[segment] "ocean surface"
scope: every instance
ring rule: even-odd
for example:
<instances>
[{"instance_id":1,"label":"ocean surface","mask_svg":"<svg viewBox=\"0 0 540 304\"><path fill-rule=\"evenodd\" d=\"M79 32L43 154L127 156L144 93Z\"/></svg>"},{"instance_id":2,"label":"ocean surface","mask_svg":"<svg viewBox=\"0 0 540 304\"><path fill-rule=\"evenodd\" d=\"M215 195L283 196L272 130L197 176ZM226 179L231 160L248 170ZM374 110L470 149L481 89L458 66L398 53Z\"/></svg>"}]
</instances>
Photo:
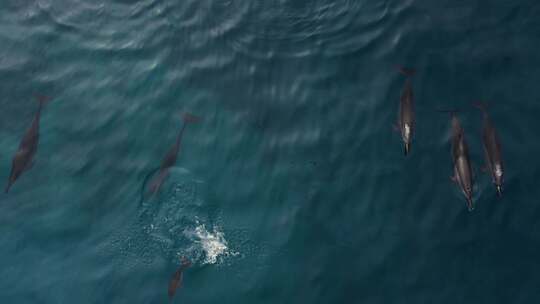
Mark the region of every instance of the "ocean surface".
<instances>
[{"instance_id":1,"label":"ocean surface","mask_svg":"<svg viewBox=\"0 0 540 304\"><path fill-rule=\"evenodd\" d=\"M41 113L40 139L34 165L19 178L8 194L0 193L0 303L507 303L540 303L540 4L534 0L465 1L243 0L73 0L2 1L0 5L0 179L4 190L18 146L38 109L35 93L52 97ZM450 117L436 111L456 107L465 130L475 173L475 211L469 212L459 188L451 182ZM503 198L498 198L489 176L482 172L481 114L470 102L487 100L489 113L501 139L506 171ZM399 134L392 131L406 77L397 72L397 64L417 69L412 79L416 105L417 126L411 154L405 158ZM178 160L157 195L144 195L149 181L178 135L186 111L201 118L186 127ZM167 298L168 282L179 266L181 256L193 261L172 301Z\"/></svg>"}]
</instances>

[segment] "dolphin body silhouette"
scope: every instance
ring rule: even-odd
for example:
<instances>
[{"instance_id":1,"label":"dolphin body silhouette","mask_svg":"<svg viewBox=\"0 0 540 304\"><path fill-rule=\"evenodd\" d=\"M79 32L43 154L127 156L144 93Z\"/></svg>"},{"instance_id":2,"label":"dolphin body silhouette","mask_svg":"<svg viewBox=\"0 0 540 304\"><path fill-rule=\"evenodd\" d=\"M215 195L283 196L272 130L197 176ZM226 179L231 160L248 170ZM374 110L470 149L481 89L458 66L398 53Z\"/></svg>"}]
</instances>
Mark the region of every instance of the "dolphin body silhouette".
<instances>
[{"instance_id":1,"label":"dolphin body silhouette","mask_svg":"<svg viewBox=\"0 0 540 304\"><path fill-rule=\"evenodd\" d=\"M404 146L404 154L408 155L410 151L415 125L414 95L413 94L412 84L410 78L414 75L415 71L414 69L409 69L402 67L398 66L399 72L407 77L407 79L403 89L400 98L399 110L398 115L398 125L394 128L400 132Z\"/></svg>"},{"instance_id":2,"label":"dolphin body silhouette","mask_svg":"<svg viewBox=\"0 0 540 304\"><path fill-rule=\"evenodd\" d=\"M150 185L149 194L153 194L157 193L168 176L169 170L176 162L178 154L180 149L182 137L185 130L187 124L197 122L199 118L190 114L186 113L183 116L184 122L180 131L177 137L175 144L171 147L162 161L159 169L156 176L152 180Z\"/></svg>"},{"instance_id":3,"label":"dolphin body silhouette","mask_svg":"<svg viewBox=\"0 0 540 304\"><path fill-rule=\"evenodd\" d=\"M486 165L485 169L489 171L492 177L492 181L495 186L498 196L502 196L502 189L504 178L504 169L499 138L487 112L487 108L485 104L480 102L473 104L483 112L483 123L482 138L486 161Z\"/></svg>"},{"instance_id":4,"label":"dolphin body silhouette","mask_svg":"<svg viewBox=\"0 0 540 304\"><path fill-rule=\"evenodd\" d=\"M168 291L169 300L171 300L174 296L176 292L177 288L181 287L182 286L183 278L183 274L184 270L191 266L191 262L184 257L182 260L181 264L177 271L174 274L169 282Z\"/></svg>"},{"instance_id":5,"label":"dolphin body silhouette","mask_svg":"<svg viewBox=\"0 0 540 304\"><path fill-rule=\"evenodd\" d=\"M473 172L468 150L468 146L465 139L464 131L456 114L456 111L449 111L451 115L452 139L452 146L451 150L454 167L454 174L451 178L460 188L466 199L468 210L470 211L474 210L474 205L472 200L474 183Z\"/></svg>"},{"instance_id":6,"label":"dolphin body silhouette","mask_svg":"<svg viewBox=\"0 0 540 304\"><path fill-rule=\"evenodd\" d=\"M30 169L33 165L33 160L38 148L39 138L39 131L40 117L43 106L49 99L47 96L38 96L39 107L30 127L26 132L20 143L18 150L14 156L12 162L12 166L7 186L4 193L8 193L10 189L18 178L22 175L22 173Z\"/></svg>"}]
</instances>

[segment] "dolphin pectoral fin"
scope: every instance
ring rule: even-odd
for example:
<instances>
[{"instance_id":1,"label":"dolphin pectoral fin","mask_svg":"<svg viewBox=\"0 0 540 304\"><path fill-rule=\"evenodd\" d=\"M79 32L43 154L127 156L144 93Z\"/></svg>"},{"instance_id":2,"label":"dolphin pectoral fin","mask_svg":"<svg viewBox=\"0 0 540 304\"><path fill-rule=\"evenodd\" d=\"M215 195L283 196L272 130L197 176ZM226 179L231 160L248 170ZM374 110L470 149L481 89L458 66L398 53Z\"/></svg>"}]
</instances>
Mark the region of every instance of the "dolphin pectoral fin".
<instances>
[{"instance_id":1,"label":"dolphin pectoral fin","mask_svg":"<svg viewBox=\"0 0 540 304\"><path fill-rule=\"evenodd\" d=\"M458 182L456 176L450 176L450 180L454 183L457 183Z\"/></svg>"},{"instance_id":2,"label":"dolphin pectoral fin","mask_svg":"<svg viewBox=\"0 0 540 304\"><path fill-rule=\"evenodd\" d=\"M410 77L414 75L416 71L414 68L407 68L401 65L395 65L396 69L402 74L408 77Z\"/></svg>"}]
</instances>

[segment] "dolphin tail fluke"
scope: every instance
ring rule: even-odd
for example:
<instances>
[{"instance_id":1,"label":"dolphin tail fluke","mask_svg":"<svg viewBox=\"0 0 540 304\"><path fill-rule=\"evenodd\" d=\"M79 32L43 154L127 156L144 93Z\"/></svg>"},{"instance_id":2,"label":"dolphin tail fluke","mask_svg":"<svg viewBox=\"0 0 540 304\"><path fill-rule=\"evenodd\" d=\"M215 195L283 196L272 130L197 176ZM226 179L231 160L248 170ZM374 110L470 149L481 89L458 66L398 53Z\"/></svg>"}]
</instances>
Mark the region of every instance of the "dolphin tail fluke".
<instances>
[{"instance_id":1,"label":"dolphin tail fluke","mask_svg":"<svg viewBox=\"0 0 540 304\"><path fill-rule=\"evenodd\" d=\"M185 123L195 123L201 120L201 118L192 114L186 112L182 114L182 117Z\"/></svg>"},{"instance_id":2,"label":"dolphin tail fluke","mask_svg":"<svg viewBox=\"0 0 540 304\"><path fill-rule=\"evenodd\" d=\"M456 108L450 109L437 109L437 111L443 113L447 113L451 115L451 116L455 115L455 114L460 112L460 110Z\"/></svg>"},{"instance_id":3,"label":"dolphin tail fluke","mask_svg":"<svg viewBox=\"0 0 540 304\"><path fill-rule=\"evenodd\" d=\"M34 96L38 102L39 104L39 109L41 110L43 106L47 104L51 99L49 96L38 94L34 94Z\"/></svg>"},{"instance_id":4,"label":"dolphin tail fluke","mask_svg":"<svg viewBox=\"0 0 540 304\"><path fill-rule=\"evenodd\" d=\"M34 96L36 99L40 104L44 104L48 103L51 99L51 97L44 95L39 94L35 94Z\"/></svg>"},{"instance_id":5,"label":"dolphin tail fluke","mask_svg":"<svg viewBox=\"0 0 540 304\"><path fill-rule=\"evenodd\" d=\"M403 66L399 65L396 65L396 69L402 74L408 77L409 77L413 76L416 72L417 71L413 68L407 68Z\"/></svg>"},{"instance_id":6,"label":"dolphin tail fluke","mask_svg":"<svg viewBox=\"0 0 540 304\"><path fill-rule=\"evenodd\" d=\"M479 109L485 114L487 114L487 110L488 106L486 102L482 101L476 101L472 103L473 105L474 106Z\"/></svg>"}]
</instances>

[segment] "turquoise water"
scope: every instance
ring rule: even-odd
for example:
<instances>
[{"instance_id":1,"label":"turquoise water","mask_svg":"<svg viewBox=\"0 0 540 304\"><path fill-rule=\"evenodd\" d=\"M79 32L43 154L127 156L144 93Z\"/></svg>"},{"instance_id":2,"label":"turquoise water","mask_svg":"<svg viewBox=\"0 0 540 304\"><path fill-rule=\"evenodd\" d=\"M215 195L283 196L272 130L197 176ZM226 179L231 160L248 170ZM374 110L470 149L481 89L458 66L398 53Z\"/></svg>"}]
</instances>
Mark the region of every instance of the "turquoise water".
<instances>
[{"instance_id":1,"label":"turquoise water","mask_svg":"<svg viewBox=\"0 0 540 304\"><path fill-rule=\"evenodd\" d=\"M539 303L538 274L540 270L539 141L540 22L537 1L458 1L246 0L128 1L25 1L3 0L0 12L0 178L7 183L12 158L38 107L33 94L45 94L54 98L42 112L39 146L34 166L19 179L8 194L0 194L0 303L166 303L169 280L185 255L193 262L172 302L177 303ZM475 210L468 213L462 194L448 177L452 174L448 117L436 112L437 108L459 107L476 173ZM488 176L482 174L481 114L469 104L478 98L490 101L490 114L502 140L507 177L502 199L498 199ZM410 156L405 159L399 135L391 131L397 116L399 96L405 80L393 67L399 63L418 70L412 81L416 99L417 131ZM183 111L202 117L200 122L187 126L178 160L157 196L141 199L146 177L158 167L181 127Z\"/></svg>"}]
</instances>

